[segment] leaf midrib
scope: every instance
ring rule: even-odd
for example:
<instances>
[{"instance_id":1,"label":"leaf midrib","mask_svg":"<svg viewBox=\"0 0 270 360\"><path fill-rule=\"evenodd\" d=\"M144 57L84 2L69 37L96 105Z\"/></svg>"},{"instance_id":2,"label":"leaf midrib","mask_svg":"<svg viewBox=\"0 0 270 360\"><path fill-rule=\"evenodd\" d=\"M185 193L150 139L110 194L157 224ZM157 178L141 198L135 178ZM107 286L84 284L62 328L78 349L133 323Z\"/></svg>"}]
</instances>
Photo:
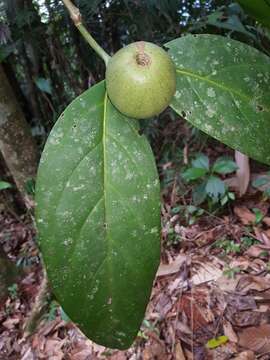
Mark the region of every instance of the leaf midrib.
<instances>
[{"instance_id":1,"label":"leaf midrib","mask_svg":"<svg viewBox=\"0 0 270 360\"><path fill-rule=\"evenodd\" d=\"M181 70L177 68L176 71L177 73L191 77L202 81L210 84L215 87L219 88L225 91L238 96L248 103L252 102L252 98L251 98L244 94L234 89L228 87L220 83L218 83L208 78L192 72L185 70ZM268 107L264 106L264 109L268 111L269 113L270 109Z\"/></svg>"},{"instance_id":2,"label":"leaf midrib","mask_svg":"<svg viewBox=\"0 0 270 360\"><path fill-rule=\"evenodd\" d=\"M107 164L106 147L107 125L106 121L107 117L107 111L108 97L107 92L105 92L104 99L103 123L103 135L102 139L103 151L103 176L104 208L104 217L105 237L105 241L107 244L107 253L98 269L93 277L93 281L95 279L98 273L101 269L105 263L107 263L108 269L108 274L112 273L112 269L110 263L108 260L110 249L110 238L108 235L108 229L109 225L108 222L107 205L107 201L106 190L108 181L106 168ZM109 297L112 298L112 288L111 286L108 290L109 294ZM112 314L113 312L113 306L114 300L112 303L111 309L112 307ZM111 282L108 282L108 287L110 283Z\"/></svg>"}]
</instances>

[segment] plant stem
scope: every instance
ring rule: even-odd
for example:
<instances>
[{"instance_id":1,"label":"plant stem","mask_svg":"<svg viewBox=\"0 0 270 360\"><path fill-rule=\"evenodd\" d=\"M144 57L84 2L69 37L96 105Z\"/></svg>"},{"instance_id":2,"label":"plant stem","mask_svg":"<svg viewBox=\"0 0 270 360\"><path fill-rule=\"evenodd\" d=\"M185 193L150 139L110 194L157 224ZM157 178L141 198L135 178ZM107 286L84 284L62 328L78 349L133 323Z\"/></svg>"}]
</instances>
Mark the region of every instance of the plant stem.
<instances>
[{"instance_id":1,"label":"plant stem","mask_svg":"<svg viewBox=\"0 0 270 360\"><path fill-rule=\"evenodd\" d=\"M31 335L34 332L44 313L47 309L47 307L50 301L49 300L52 296L52 295L49 289L47 277L46 273L44 271L44 276L32 310L24 326L24 337L26 338Z\"/></svg>"},{"instance_id":2,"label":"plant stem","mask_svg":"<svg viewBox=\"0 0 270 360\"><path fill-rule=\"evenodd\" d=\"M78 29L84 38L87 42L96 52L103 60L104 61L106 66L107 66L110 56L104 50L95 40L92 36L87 30L82 23L82 18L79 9L69 0L62 0L64 4L68 10L71 18L75 25Z\"/></svg>"}]
</instances>

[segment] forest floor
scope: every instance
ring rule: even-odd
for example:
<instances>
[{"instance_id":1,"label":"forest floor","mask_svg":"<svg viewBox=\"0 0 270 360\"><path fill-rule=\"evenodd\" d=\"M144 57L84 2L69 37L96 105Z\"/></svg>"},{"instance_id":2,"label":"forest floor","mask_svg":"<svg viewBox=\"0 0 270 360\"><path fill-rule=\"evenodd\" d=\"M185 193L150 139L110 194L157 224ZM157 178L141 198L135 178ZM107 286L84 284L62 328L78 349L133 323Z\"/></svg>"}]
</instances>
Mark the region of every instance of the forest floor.
<instances>
[{"instance_id":1,"label":"forest floor","mask_svg":"<svg viewBox=\"0 0 270 360\"><path fill-rule=\"evenodd\" d=\"M146 316L134 345L127 351L110 350L92 343L67 319L57 304L53 302L34 333L27 338L23 334L23 328L39 289L43 275L38 250L35 244L35 232L33 224L27 215L17 216L6 211L0 212L0 243L4 250L12 261L24 267L24 272L17 284L10 286L8 295L0 304L0 359L32 360L39 359L62 360L89 360L102 359L119 360L130 359L135 360L168 359L185 360L214 359L218 360L233 359L237 360L270 359L270 227L269 200L262 198L262 193L250 188L244 196L238 197L221 211L214 214L206 211L196 218L194 222L178 213L172 212L182 201L172 186L163 192L162 221L162 249L161 262L156 278ZM171 164L162 164L168 168ZM260 211L254 212L254 207Z\"/></svg>"}]
</instances>

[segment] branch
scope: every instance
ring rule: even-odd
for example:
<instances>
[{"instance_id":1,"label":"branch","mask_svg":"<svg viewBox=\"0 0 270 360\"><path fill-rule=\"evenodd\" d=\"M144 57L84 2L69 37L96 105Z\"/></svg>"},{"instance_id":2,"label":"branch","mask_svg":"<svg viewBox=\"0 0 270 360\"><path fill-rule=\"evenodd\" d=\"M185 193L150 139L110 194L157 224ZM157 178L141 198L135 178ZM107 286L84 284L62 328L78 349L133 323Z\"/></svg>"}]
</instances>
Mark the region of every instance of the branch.
<instances>
[{"instance_id":1,"label":"branch","mask_svg":"<svg viewBox=\"0 0 270 360\"><path fill-rule=\"evenodd\" d=\"M95 40L87 30L82 23L82 18L79 9L69 0L62 0L64 4L68 10L71 18L74 24L91 47L91 48L95 50L98 55L102 58L105 63L106 67L111 56L104 51L104 50Z\"/></svg>"}]
</instances>

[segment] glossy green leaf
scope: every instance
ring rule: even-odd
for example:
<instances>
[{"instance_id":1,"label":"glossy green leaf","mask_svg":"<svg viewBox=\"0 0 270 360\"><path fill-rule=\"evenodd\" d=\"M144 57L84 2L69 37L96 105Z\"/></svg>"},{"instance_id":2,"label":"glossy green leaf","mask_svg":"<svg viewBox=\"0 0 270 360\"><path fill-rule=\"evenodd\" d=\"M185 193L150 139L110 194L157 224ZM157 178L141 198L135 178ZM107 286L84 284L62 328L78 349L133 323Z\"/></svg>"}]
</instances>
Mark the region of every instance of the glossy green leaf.
<instances>
[{"instance_id":1,"label":"glossy green leaf","mask_svg":"<svg viewBox=\"0 0 270 360\"><path fill-rule=\"evenodd\" d=\"M209 169L209 159L206 155L202 154L198 154L196 158L193 160L192 161L192 166L196 168L206 169L204 170L208 171Z\"/></svg>"},{"instance_id":2,"label":"glossy green leaf","mask_svg":"<svg viewBox=\"0 0 270 360\"><path fill-rule=\"evenodd\" d=\"M196 180L205 176L207 172L207 170L202 168L197 168L193 167L188 169L182 174L183 179L188 182Z\"/></svg>"},{"instance_id":3,"label":"glossy green leaf","mask_svg":"<svg viewBox=\"0 0 270 360\"><path fill-rule=\"evenodd\" d=\"M36 190L37 211L36 216L40 243L52 289L68 317L70 317L90 339L107 347L125 349L131 345L139 329L151 291L153 281L159 262L160 240L160 204L159 182L153 155L146 138L138 133L138 121L124 117L112 106L105 93L104 83L100 83L74 100L61 116L51 133L43 153L39 169Z\"/></svg>"},{"instance_id":4,"label":"glossy green leaf","mask_svg":"<svg viewBox=\"0 0 270 360\"><path fill-rule=\"evenodd\" d=\"M229 159L223 158L218 158L215 162L212 168L212 171L216 173L226 175L224 174L229 174L237 170L238 168L238 167L235 162Z\"/></svg>"},{"instance_id":5,"label":"glossy green leaf","mask_svg":"<svg viewBox=\"0 0 270 360\"><path fill-rule=\"evenodd\" d=\"M241 5L242 7L249 15L253 17L259 22L265 26L269 27L270 29L270 1L268 0L237 0Z\"/></svg>"},{"instance_id":6,"label":"glossy green leaf","mask_svg":"<svg viewBox=\"0 0 270 360\"><path fill-rule=\"evenodd\" d=\"M257 50L240 42L216 35L189 35L170 42L166 45L176 65L177 71L177 90L171 106L175 111L183 116L195 126L215 138L241 152L262 162L270 164L270 142L269 138L270 128L270 58Z\"/></svg>"},{"instance_id":7,"label":"glossy green leaf","mask_svg":"<svg viewBox=\"0 0 270 360\"><path fill-rule=\"evenodd\" d=\"M206 199L207 198L206 185L207 184L205 180L204 182L195 186L192 192L192 198L195 205L199 205L203 203Z\"/></svg>"},{"instance_id":8,"label":"glossy green leaf","mask_svg":"<svg viewBox=\"0 0 270 360\"><path fill-rule=\"evenodd\" d=\"M226 188L224 183L222 180L215 176L210 176L207 182L205 190L206 192L212 199L217 201L219 198L220 197L224 195L226 191Z\"/></svg>"}]
</instances>

